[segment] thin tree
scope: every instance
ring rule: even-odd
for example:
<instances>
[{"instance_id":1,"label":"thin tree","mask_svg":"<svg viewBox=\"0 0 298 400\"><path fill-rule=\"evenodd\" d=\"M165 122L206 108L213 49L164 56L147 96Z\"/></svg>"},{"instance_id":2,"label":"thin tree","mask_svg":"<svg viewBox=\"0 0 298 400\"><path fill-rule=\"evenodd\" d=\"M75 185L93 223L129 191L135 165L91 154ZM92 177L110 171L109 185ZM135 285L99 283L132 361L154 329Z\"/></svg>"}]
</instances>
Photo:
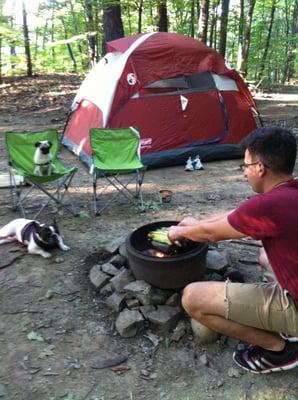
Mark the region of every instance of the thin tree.
<instances>
[{"instance_id":1,"label":"thin tree","mask_svg":"<svg viewBox=\"0 0 298 400\"><path fill-rule=\"evenodd\" d=\"M220 33L219 42L219 53L224 57L225 57L226 49L227 27L228 23L229 7L229 0L222 0L221 3L222 10L221 15Z\"/></svg>"},{"instance_id":2,"label":"thin tree","mask_svg":"<svg viewBox=\"0 0 298 400\"><path fill-rule=\"evenodd\" d=\"M208 27L209 11L209 0L201 0L200 5L200 11L198 31L198 40L206 44L207 42L207 31Z\"/></svg>"},{"instance_id":3,"label":"thin tree","mask_svg":"<svg viewBox=\"0 0 298 400\"><path fill-rule=\"evenodd\" d=\"M159 32L168 32L168 26L167 7L167 0L158 0L157 5L157 18L156 16L157 24L157 28Z\"/></svg>"},{"instance_id":4,"label":"thin tree","mask_svg":"<svg viewBox=\"0 0 298 400\"><path fill-rule=\"evenodd\" d=\"M217 46L216 45L216 36L217 32L216 31L216 27L218 15L218 8L220 0L216 0L212 2L211 13L210 31L209 36L209 46L214 48L216 51Z\"/></svg>"},{"instance_id":5,"label":"thin tree","mask_svg":"<svg viewBox=\"0 0 298 400\"><path fill-rule=\"evenodd\" d=\"M245 28L243 46L242 52L241 59L239 62L238 68L241 72L244 77L247 75L248 61L250 46L251 30L254 11L256 0L249 0L248 14L247 21Z\"/></svg>"},{"instance_id":6,"label":"thin tree","mask_svg":"<svg viewBox=\"0 0 298 400\"><path fill-rule=\"evenodd\" d=\"M94 33L95 29L94 24L94 15L93 0L85 0L84 5L86 17L86 21L88 34L87 39L88 39L89 51L89 56L91 64L92 65L94 65L96 61L96 39Z\"/></svg>"},{"instance_id":7,"label":"thin tree","mask_svg":"<svg viewBox=\"0 0 298 400\"><path fill-rule=\"evenodd\" d=\"M66 43L70 58L71 58L73 65L73 71L71 72L77 72L77 64L72 50L71 46L69 42L67 42L68 37L67 26L65 21L63 17L61 17L61 22L63 27L64 33L64 38L66 39Z\"/></svg>"},{"instance_id":8,"label":"thin tree","mask_svg":"<svg viewBox=\"0 0 298 400\"><path fill-rule=\"evenodd\" d=\"M293 11L291 25L291 29L288 48L287 57L285 67L285 80L290 81L290 79L294 77L295 72L294 67L295 53L297 45L297 41L296 41L298 30L298 0L295 0L294 6L293 7Z\"/></svg>"},{"instance_id":9,"label":"thin tree","mask_svg":"<svg viewBox=\"0 0 298 400\"><path fill-rule=\"evenodd\" d=\"M26 57L27 67L27 75L28 77L32 77L32 66L31 55L30 46L29 31L27 21L27 13L25 5L25 3L23 0L22 4L23 24L23 25L24 45Z\"/></svg>"},{"instance_id":10,"label":"thin tree","mask_svg":"<svg viewBox=\"0 0 298 400\"><path fill-rule=\"evenodd\" d=\"M11 64L11 66L12 71L14 70L16 65L15 60L16 54L16 50L14 41L12 41L10 45ZM12 14L10 17L10 26L13 30L14 26L14 16L15 4L15 0L13 0L12 5Z\"/></svg>"},{"instance_id":11,"label":"thin tree","mask_svg":"<svg viewBox=\"0 0 298 400\"><path fill-rule=\"evenodd\" d=\"M104 5L104 12L103 16L104 24L104 33L103 52L106 53L106 42L117 39L124 37L124 32L122 20L121 15L121 7L120 0L113 0L112 2L105 0Z\"/></svg>"},{"instance_id":12,"label":"thin tree","mask_svg":"<svg viewBox=\"0 0 298 400\"><path fill-rule=\"evenodd\" d=\"M271 37L274 18L276 7L276 0L273 0L272 3L270 15L268 31L265 44L264 50L261 61L258 74L258 79L260 80L263 78L267 56L268 51L270 44Z\"/></svg>"},{"instance_id":13,"label":"thin tree","mask_svg":"<svg viewBox=\"0 0 298 400\"><path fill-rule=\"evenodd\" d=\"M143 0L140 0L138 7L138 33L141 33L142 31L142 22L143 6Z\"/></svg>"}]
</instances>

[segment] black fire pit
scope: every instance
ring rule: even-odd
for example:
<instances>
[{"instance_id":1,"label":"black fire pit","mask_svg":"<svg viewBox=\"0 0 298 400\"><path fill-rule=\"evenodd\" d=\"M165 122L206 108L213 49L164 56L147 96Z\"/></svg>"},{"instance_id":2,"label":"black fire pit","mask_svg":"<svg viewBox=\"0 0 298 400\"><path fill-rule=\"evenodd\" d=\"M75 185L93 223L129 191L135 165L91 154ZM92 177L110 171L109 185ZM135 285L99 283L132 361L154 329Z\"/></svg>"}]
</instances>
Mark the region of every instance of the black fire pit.
<instances>
[{"instance_id":1,"label":"black fire pit","mask_svg":"<svg viewBox=\"0 0 298 400\"><path fill-rule=\"evenodd\" d=\"M159 288L166 289L172 289L184 287L189 283L200 280L203 276L205 272L206 256L208 248L208 244L189 241L185 247L185 244L178 254L171 255L167 255L157 251L153 248L148 237L148 233L162 227L168 227L172 225L177 225L178 221L159 221L142 226L131 233L126 240L126 245L127 255L130 267L136 279L145 281Z\"/></svg>"}]
</instances>

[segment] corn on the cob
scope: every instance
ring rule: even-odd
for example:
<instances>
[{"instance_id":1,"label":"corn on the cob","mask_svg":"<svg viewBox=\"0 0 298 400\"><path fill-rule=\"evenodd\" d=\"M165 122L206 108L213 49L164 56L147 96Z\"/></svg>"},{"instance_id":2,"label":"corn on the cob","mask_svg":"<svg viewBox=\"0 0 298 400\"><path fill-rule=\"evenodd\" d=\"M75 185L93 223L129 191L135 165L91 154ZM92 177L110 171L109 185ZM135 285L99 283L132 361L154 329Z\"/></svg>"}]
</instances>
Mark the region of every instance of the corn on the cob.
<instances>
[{"instance_id":1,"label":"corn on the cob","mask_svg":"<svg viewBox=\"0 0 298 400\"><path fill-rule=\"evenodd\" d=\"M155 230L148 233L148 237L153 241L165 244L171 246L169 245L173 245L173 243L169 240L168 235L168 228L164 227ZM180 247L181 246L180 242L176 241L175 240L175 244Z\"/></svg>"}]
</instances>

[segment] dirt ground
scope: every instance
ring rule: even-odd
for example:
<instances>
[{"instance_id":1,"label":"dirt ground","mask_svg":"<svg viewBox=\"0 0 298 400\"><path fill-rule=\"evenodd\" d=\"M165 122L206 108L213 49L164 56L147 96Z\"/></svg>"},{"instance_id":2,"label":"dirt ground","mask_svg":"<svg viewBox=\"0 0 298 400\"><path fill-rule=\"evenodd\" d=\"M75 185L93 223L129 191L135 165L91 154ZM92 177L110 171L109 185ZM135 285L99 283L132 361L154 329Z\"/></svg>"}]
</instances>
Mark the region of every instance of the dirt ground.
<instances>
[{"instance_id":1,"label":"dirt ground","mask_svg":"<svg viewBox=\"0 0 298 400\"><path fill-rule=\"evenodd\" d=\"M19 245L1 245L0 272L1 316L0 325L0 398L24 400L142 400L199 400L212 399L263 400L297 400L298 386L298 370L260 376L243 372L234 365L231 357L236 341L222 337L217 343L202 346L196 343L190 332L177 343L163 338L154 350L149 339L142 335L129 339L121 338L114 330L115 315L105 305L102 298L91 286L88 276L89 269L98 261L102 248L116 238L124 237L132 230L146 223L161 220L180 220L183 216L192 214L198 217L229 210L252 194L239 169L240 160L229 160L205 163L203 171L184 172L184 165L146 171L143 187L146 211L140 214L120 199L102 216L93 217L91 205L91 180L84 166L67 149L61 149L61 157L66 164L79 166L79 171L74 178L73 198L81 216L73 217L65 213L57 213L57 221L66 243L72 248L70 252L55 251L49 260L23 253ZM5 82L0 88L0 134L1 146L0 173L6 172L3 133L8 130L40 129L50 126L62 130L70 103L81 80L73 75L54 75ZM298 86L290 86L276 91L255 94L265 124L272 123L298 129ZM257 262L258 247L232 242L218 244L218 250L226 249L230 255L232 264L238 267L248 281L260 279L260 271ZM117 355L127 356L127 370L118 373L109 369L92 369L91 364L98 358L111 358ZM17 216L10 208L9 189L0 189L0 227ZM171 205L159 205L158 191L165 188L174 191ZM43 222L51 221L51 214L43 214L39 219ZM207 362L202 363L201 355L206 355ZM11 259L10 266L2 266Z\"/></svg>"}]
</instances>

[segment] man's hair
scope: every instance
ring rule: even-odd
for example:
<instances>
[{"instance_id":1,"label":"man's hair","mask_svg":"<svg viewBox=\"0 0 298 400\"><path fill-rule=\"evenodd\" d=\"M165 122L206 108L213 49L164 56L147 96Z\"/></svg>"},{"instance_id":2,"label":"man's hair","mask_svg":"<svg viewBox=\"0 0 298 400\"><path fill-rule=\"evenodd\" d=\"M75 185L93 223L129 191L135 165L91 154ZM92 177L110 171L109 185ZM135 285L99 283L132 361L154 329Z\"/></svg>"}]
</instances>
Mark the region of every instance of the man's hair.
<instances>
[{"instance_id":1,"label":"man's hair","mask_svg":"<svg viewBox=\"0 0 298 400\"><path fill-rule=\"evenodd\" d=\"M294 169L297 151L297 145L295 137L289 130L278 127L272 127L268 126L268 127L259 128L251 132L241 143L242 148L249 151L250 154L254 157L259 157L260 161L261 161L274 172L277 173L291 174Z\"/></svg>"}]
</instances>

